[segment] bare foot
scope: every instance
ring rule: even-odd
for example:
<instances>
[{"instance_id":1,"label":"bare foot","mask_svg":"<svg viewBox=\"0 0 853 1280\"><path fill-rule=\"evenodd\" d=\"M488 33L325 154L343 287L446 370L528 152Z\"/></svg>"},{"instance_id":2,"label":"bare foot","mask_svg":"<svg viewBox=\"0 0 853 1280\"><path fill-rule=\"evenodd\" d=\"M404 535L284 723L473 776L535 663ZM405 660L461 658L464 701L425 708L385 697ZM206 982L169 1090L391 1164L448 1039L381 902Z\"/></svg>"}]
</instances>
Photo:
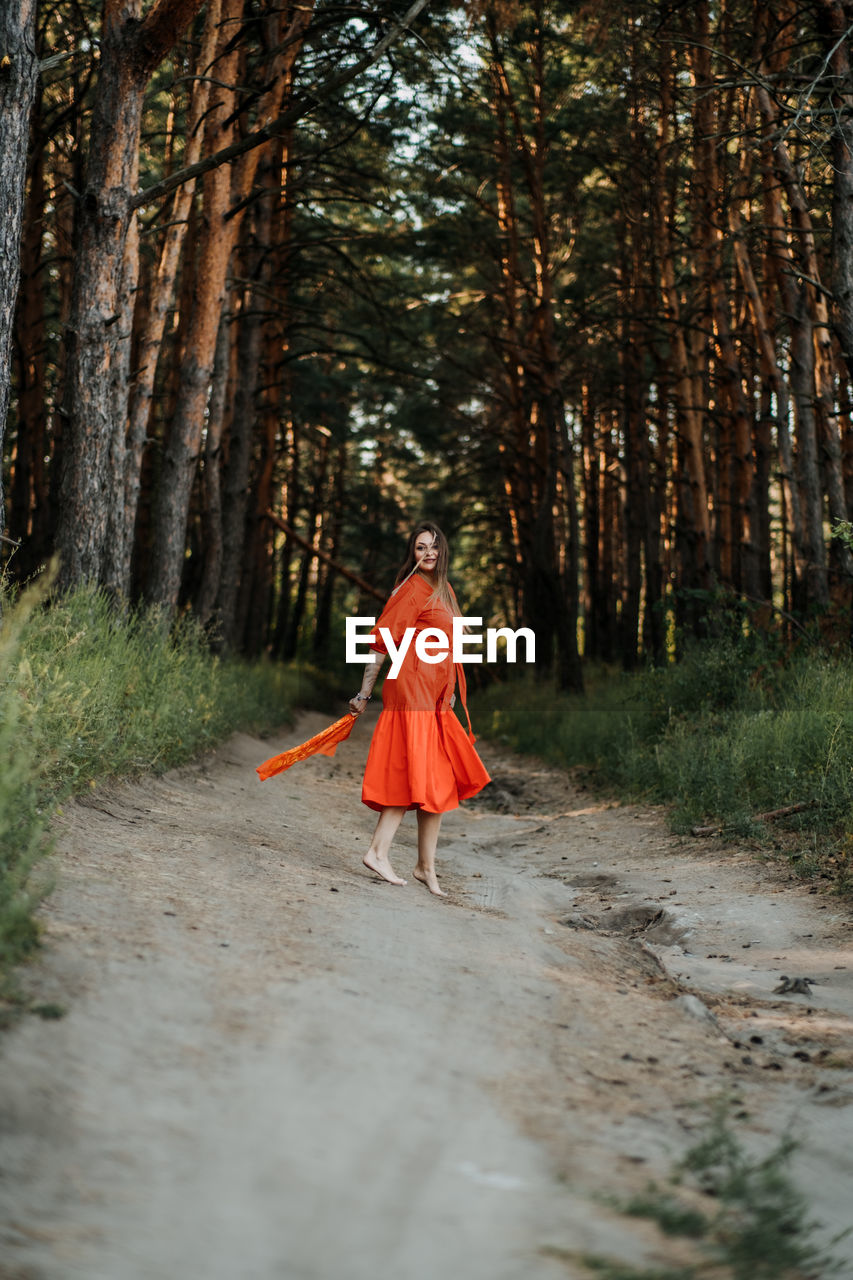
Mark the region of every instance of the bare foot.
<instances>
[{"instance_id":1,"label":"bare foot","mask_svg":"<svg viewBox=\"0 0 853 1280\"><path fill-rule=\"evenodd\" d=\"M425 884L433 895L443 897L448 895L440 888L435 872L430 876L421 871L416 867L413 872L413 877Z\"/></svg>"},{"instance_id":2,"label":"bare foot","mask_svg":"<svg viewBox=\"0 0 853 1280\"><path fill-rule=\"evenodd\" d=\"M389 883L402 886L407 884L406 880L396 876L387 857L382 858L368 851L363 858L363 865Z\"/></svg>"}]
</instances>

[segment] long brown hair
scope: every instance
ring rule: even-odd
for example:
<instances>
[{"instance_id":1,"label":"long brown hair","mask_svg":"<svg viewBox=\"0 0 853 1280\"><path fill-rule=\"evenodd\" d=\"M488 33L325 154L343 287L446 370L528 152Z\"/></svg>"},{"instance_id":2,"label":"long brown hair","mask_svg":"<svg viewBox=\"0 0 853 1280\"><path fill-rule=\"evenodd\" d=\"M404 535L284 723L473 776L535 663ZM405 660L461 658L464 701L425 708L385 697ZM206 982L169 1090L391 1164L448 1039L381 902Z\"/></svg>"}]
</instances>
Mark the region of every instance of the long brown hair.
<instances>
[{"instance_id":1,"label":"long brown hair","mask_svg":"<svg viewBox=\"0 0 853 1280\"><path fill-rule=\"evenodd\" d=\"M417 561L415 555L415 545L421 534L426 533L433 535L436 549L438 553L436 565L433 574L433 587L432 598L438 598L453 614L460 614L455 595L447 579L449 563L449 550L447 540L442 531L431 521L423 520L416 525L408 540L406 558L396 577L395 590L414 572Z\"/></svg>"}]
</instances>

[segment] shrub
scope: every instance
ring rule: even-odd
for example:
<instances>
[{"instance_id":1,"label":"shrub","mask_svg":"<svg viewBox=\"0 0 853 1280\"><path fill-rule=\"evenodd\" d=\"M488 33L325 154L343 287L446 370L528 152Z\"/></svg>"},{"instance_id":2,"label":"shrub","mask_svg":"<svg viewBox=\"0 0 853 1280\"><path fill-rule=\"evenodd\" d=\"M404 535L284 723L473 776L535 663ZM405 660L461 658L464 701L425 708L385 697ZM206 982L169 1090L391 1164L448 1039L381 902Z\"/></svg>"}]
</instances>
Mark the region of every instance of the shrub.
<instances>
[{"instance_id":1,"label":"shrub","mask_svg":"<svg viewBox=\"0 0 853 1280\"><path fill-rule=\"evenodd\" d=\"M600 667L590 671L585 695L556 694L553 688L528 678L493 687L471 699L478 728L486 735L499 738L517 750L533 752L556 764L592 766L601 780L627 796L671 803L676 830L707 822L756 835L756 816L791 805L804 806L794 823L822 841L825 854L853 828L853 661L812 650L780 662L753 638L728 634L692 647L680 663L627 675Z\"/></svg>"},{"instance_id":2,"label":"shrub","mask_svg":"<svg viewBox=\"0 0 853 1280\"><path fill-rule=\"evenodd\" d=\"M166 769L215 744L235 729L256 730L287 722L295 703L328 700L329 688L320 673L258 661L221 660L211 654L200 627L185 619L170 629L156 610L117 612L102 592L84 588L47 606L38 591L6 605L0 640L0 853L0 973L32 948L38 935L31 911L44 888L33 885L32 869L46 847L50 818L62 797L96 779Z\"/></svg>"}]
</instances>

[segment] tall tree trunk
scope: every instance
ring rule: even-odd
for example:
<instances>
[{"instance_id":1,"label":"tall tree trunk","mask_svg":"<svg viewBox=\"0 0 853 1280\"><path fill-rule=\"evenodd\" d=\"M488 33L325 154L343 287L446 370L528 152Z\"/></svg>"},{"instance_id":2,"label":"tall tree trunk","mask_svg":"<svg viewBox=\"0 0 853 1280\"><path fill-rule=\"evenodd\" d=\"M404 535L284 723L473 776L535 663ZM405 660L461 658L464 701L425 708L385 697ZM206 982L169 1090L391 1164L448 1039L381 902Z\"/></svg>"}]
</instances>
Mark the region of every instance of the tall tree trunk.
<instances>
[{"instance_id":1,"label":"tall tree trunk","mask_svg":"<svg viewBox=\"0 0 853 1280\"><path fill-rule=\"evenodd\" d=\"M3 444L10 394L12 338L19 282L22 220L24 207L30 118L36 92L38 69L35 41L35 0L20 0L4 7L0 13L0 118L3 122L3 138L0 147L0 310L0 461L3 455ZM0 538L5 536L5 508L2 473L0 466Z\"/></svg>"},{"instance_id":2,"label":"tall tree trunk","mask_svg":"<svg viewBox=\"0 0 853 1280\"><path fill-rule=\"evenodd\" d=\"M774 134L778 126L778 113L765 87L760 83L755 90L760 113L770 141L775 171L787 195L796 233L797 256L801 259L803 268L799 274L798 331L791 341L799 347L798 362L803 367L808 359L811 366L813 383L815 430L820 449L818 464L823 476L829 514L831 520L846 520L847 514L841 459L841 444L836 406L835 381L826 293L821 282L821 272L808 200L785 141ZM840 541L836 550L848 575L853 569L853 559L849 550ZM804 333L808 326L814 351L809 358L803 349ZM815 542L823 560L822 529L820 540ZM806 482L810 486L812 482L810 475Z\"/></svg>"},{"instance_id":3,"label":"tall tree trunk","mask_svg":"<svg viewBox=\"0 0 853 1280\"><path fill-rule=\"evenodd\" d=\"M14 343L17 396L17 410L15 420L15 442L10 485L9 526L13 538L20 543L14 559L14 575L19 582L28 579L45 559L47 543L44 521L49 506L45 460L48 451L46 390L47 372L43 236L45 194L44 147L38 138L32 150L31 168L21 249L21 282Z\"/></svg>"},{"instance_id":4,"label":"tall tree trunk","mask_svg":"<svg viewBox=\"0 0 853 1280\"><path fill-rule=\"evenodd\" d=\"M243 631L243 619L238 617L238 599L245 565L246 529L252 455L257 419L257 396L261 374L261 357L263 345L262 319L257 310L259 299L249 286L244 295L244 318L239 326L238 341L238 376L223 488L223 562L217 608L225 645L229 648L239 647ZM264 251L255 247L250 253L255 266L246 273L251 278L265 258Z\"/></svg>"},{"instance_id":5,"label":"tall tree trunk","mask_svg":"<svg viewBox=\"0 0 853 1280\"><path fill-rule=\"evenodd\" d=\"M328 515L329 538L326 550L331 562L336 562L343 530L347 478L347 454L346 445L342 443L337 448L332 483L332 498L331 509ZM328 663L331 634L332 608L336 575L331 567L327 567L319 583L313 646L313 660L322 665Z\"/></svg>"},{"instance_id":6,"label":"tall tree trunk","mask_svg":"<svg viewBox=\"0 0 853 1280\"><path fill-rule=\"evenodd\" d=\"M301 445L294 420L290 378L286 374L284 392L285 405L283 437L290 454L286 477L282 486L282 510L287 523L294 526L298 518L302 493L302 470ZM274 650L278 657L284 657L290 631L290 618L292 609L291 588L291 572L294 550L292 538L286 537L282 546L278 569L280 589L275 625ZM373 519L373 510L371 506L369 518Z\"/></svg>"},{"instance_id":7,"label":"tall tree trunk","mask_svg":"<svg viewBox=\"0 0 853 1280\"><path fill-rule=\"evenodd\" d=\"M673 67L666 62L669 52L661 45L661 100L657 146L656 198L654 211L656 218L655 238L659 248L662 301L671 344L671 363L680 439L679 455L682 465L679 469L681 502L679 523L682 537L684 587L707 589L711 586L710 546L711 537L704 441L701 382L691 360L675 273L676 248L673 240L675 213L667 169L669 153L673 143L670 131L670 122L673 110Z\"/></svg>"},{"instance_id":8,"label":"tall tree trunk","mask_svg":"<svg viewBox=\"0 0 853 1280\"><path fill-rule=\"evenodd\" d=\"M603 606L606 587L600 567L601 512L600 507L601 483L599 469L599 448L596 436L596 420L588 383L583 383L581 390L581 472L583 483L583 521L586 552L586 588L584 642L584 657L597 660L603 656L601 651L603 632Z\"/></svg>"},{"instance_id":9,"label":"tall tree trunk","mask_svg":"<svg viewBox=\"0 0 853 1280\"><path fill-rule=\"evenodd\" d=\"M233 176L224 165L205 175L203 183L206 216L200 253L199 286L182 368L180 396L166 444L156 506L155 532L147 597L168 611L175 610L180 589L189 503L200 450L228 264L241 227L262 152L269 152L269 146L244 153ZM269 71L269 87L258 106L258 116L266 121L279 115L284 94L291 86L290 74L314 7L291 1L273 19L278 37L271 43L275 51ZM221 151L234 133L235 84L238 52L231 47L234 24L243 11L243 0L226 0L223 9L223 44L217 70L226 87L221 89L217 107L208 111L209 149Z\"/></svg>"},{"instance_id":10,"label":"tall tree trunk","mask_svg":"<svg viewBox=\"0 0 853 1280\"><path fill-rule=\"evenodd\" d=\"M645 655L657 665L662 665L666 657L666 623L664 614L665 584L669 579L667 567L663 562L661 544L667 493L668 420L665 408L658 404L657 445L649 464L647 500L647 516L644 541L646 583L645 606L643 621L643 645Z\"/></svg>"},{"instance_id":11,"label":"tall tree trunk","mask_svg":"<svg viewBox=\"0 0 853 1280\"><path fill-rule=\"evenodd\" d=\"M232 352L236 345L232 340L232 319L227 305L221 316L214 359L212 384L205 441L202 481L202 520L203 570L195 612L205 628L213 621L216 601L220 586L223 560L222 453L229 390L232 380ZM213 629L219 643L223 641L221 626L218 619Z\"/></svg>"},{"instance_id":12,"label":"tall tree trunk","mask_svg":"<svg viewBox=\"0 0 853 1280\"><path fill-rule=\"evenodd\" d=\"M819 463L817 425L815 407L815 348L811 315L804 286L795 282L799 274L789 242L779 187L770 163L764 163L763 170L765 217L768 229L768 253L775 275L776 283L790 331L790 387L796 415L796 459L790 458L795 471L802 517L804 572L797 584L803 596L796 601L796 608L823 607L829 602L823 527L823 498ZM780 453L788 448L787 432L780 433Z\"/></svg>"},{"instance_id":13,"label":"tall tree trunk","mask_svg":"<svg viewBox=\"0 0 853 1280\"><path fill-rule=\"evenodd\" d=\"M792 567L797 584L805 581L808 560L806 537L790 432L790 402L786 377L778 363L774 338L771 332L763 297L757 282L745 240L743 224L736 201L732 201L728 211L729 225L732 233L731 242L741 284L746 295L753 330L759 350L762 372L773 391L776 409L775 423L783 506L792 546Z\"/></svg>"},{"instance_id":14,"label":"tall tree trunk","mask_svg":"<svg viewBox=\"0 0 853 1280\"><path fill-rule=\"evenodd\" d=\"M279 239L280 228L272 229L279 202L282 151L280 141L263 165L258 181L265 194L253 205L250 241L244 251L244 278L248 281L244 299L244 313L239 342L239 373L223 498L223 564L218 606L225 644L231 648L240 647L245 631L245 619L238 617L238 598L243 577L251 578L254 561L254 534L265 540L271 533L262 517L271 504L271 484L264 484L263 506L255 511L251 534L247 527L251 491L259 487L250 483L254 441L263 434L262 446L267 448L271 465L274 447L269 447L268 434L271 417L274 431L278 421L278 393L274 385L280 366L269 367L270 344L280 350L281 340L274 322L270 343L265 343L264 327L272 325L267 313L273 270L272 245Z\"/></svg>"},{"instance_id":15,"label":"tall tree trunk","mask_svg":"<svg viewBox=\"0 0 853 1280\"><path fill-rule=\"evenodd\" d=\"M818 0L818 7L822 14L828 48L829 68L832 75L830 97L833 110L832 143L832 255L833 314L849 381L853 381L853 67L850 55L850 29L853 24L853 3L849 0Z\"/></svg>"},{"instance_id":16,"label":"tall tree trunk","mask_svg":"<svg viewBox=\"0 0 853 1280\"><path fill-rule=\"evenodd\" d=\"M127 540L133 536L126 522L125 493L131 329L138 270L138 237L133 202L138 183L139 148L143 100L149 78L202 5L202 0L157 0L143 20L140 0L105 0L100 47L100 69L90 130L86 181L78 212L75 270L68 336L64 409L66 437L58 543L61 559L60 584L66 588L90 579L118 593L123 590Z\"/></svg>"},{"instance_id":17,"label":"tall tree trunk","mask_svg":"<svg viewBox=\"0 0 853 1280\"><path fill-rule=\"evenodd\" d=\"M312 567L313 557L307 549L303 554L299 574L296 596L291 609L282 655L287 662L296 656L300 628L308 596L309 577ZM307 540L314 548L317 544L321 518L322 497L325 487L329 453L329 435L320 436L310 499L307 524Z\"/></svg>"},{"instance_id":18,"label":"tall tree trunk","mask_svg":"<svg viewBox=\"0 0 853 1280\"><path fill-rule=\"evenodd\" d=\"M500 196L499 219L509 231L503 249L502 276L508 303L504 361L523 373L523 397L528 411L523 418L523 437L516 422L516 464L507 477L517 477L524 457L531 477L529 502L514 502L520 532L527 510L531 515L527 540L523 543L522 566L526 612L537 637L537 670L543 675L556 655L558 684L564 688L582 689L582 678L577 646L578 590L578 524L571 439L568 434L555 330L551 222L546 182L549 145L546 125L544 9L540 0L533 4L534 33L527 49L532 71L528 84L533 113L532 130L525 129L492 21L489 32L498 185ZM524 177L522 189L530 220L530 251L533 273L526 330L519 336L517 300L521 292L521 279L515 262L519 242L511 177L510 130ZM569 554L561 567L555 518L559 492L569 534ZM507 378L511 396L517 393L517 371Z\"/></svg>"},{"instance_id":19,"label":"tall tree trunk","mask_svg":"<svg viewBox=\"0 0 853 1280\"><path fill-rule=\"evenodd\" d=\"M196 182L191 179L176 191L169 213L158 262L151 288L151 297L136 359L137 369L129 408L128 439L125 481L125 519L128 535L122 548L123 560L119 573L122 593L129 593L134 531L138 507L143 453L147 441L159 356L172 303L176 277L188 226ZM182 163L193 165L199 158L204 137L203 125L211 92L211 70L219 34L222 0L208 0L203 37L197 61L186 126L186 145Z\"/></svg>"},{"instance_id":20,"label":"tall tree trunk","mask_svg":"<svg viewBox=\"0 0 853 1280\"><path fill-rule=\"evenodd\" d=\"M167 432L155 494L147 599L171 613L176 608L181 585L190 499L200 452L218 335L226 291L226 276L240 218L226 219L232 205L232 172L229 166L219 166L203 178L203 211L195 292L180 369L177 404ZM242 14L244 0L225 0L215 67L218 91L206 117L205 146L211 152L229 143L235 133L236 85L240 56L238 48L232 45L233 27Z\"/></svg>"},{"instance_id":21,"label":"tall tree trunk","mask_svg":"<svg viewBox=\"0 0 853 1280\"><path fill-rule=\"evenodd\" d=\"M601 410L597 433L600 451L599 470L601 490L599 502L601 514L599 530L600 545L598 554L602 587L598 628L600 658L606 662L615 662L619 653L619 631L618 604L622 590L618 541L624 506L618 474L617 449L614 441L615 423L607 410Z\"/></svg>"},{"instance_id":22,"label":"tall tree trunk","mask_svg":"<svg viewBox=\"0 0 853 1280\"><path fill-rule=\"evenodd\" d=\"M265 515L274 507L274 479L278 456L283 394L286 381L284 375L285 343L283 329L286 321L280 315L268 327L264 346L255 465L247 513L243 573L249 585L242 645L247 653L258 654L269 644L274 605L275 548L274 527ZM286 239L282 228L276 231L280 251Z\"/></svg>"},{"instance_id":23,"label":"tall tree trunk","mask_svg":"<svg viewBox=\"0 0 853 1280\"><path fill-rule=\"evenodd\" d=\"M643 585L643 556L650 520L648 413L647 390L643 367L642 298L647 246L645 242L644 217L650 195L647 184L638 181L636 187L626 194L627 202L620 237L620 369L622 388L622 422L625 464L625 591L621 620L621 655L623 667L628 671L636 668L640 647L640 626ZM645 154L643 108L638 90L638 34L632 24L628 37L631 50L631 68L628 85L629 103L628 137L630 161L640 172ZM647 603L648 608L649 565L646 561Z\"/></svg>"},{"instance_id":24,"label":"tall tree trunk","mask_svg":"<svg viewBox=\"0 0 853 1280\"><path fill-rule=\"evenodd\" d=\"M625 591L620 622L621 638L620 644L622 664L626 670L634 670L638 659L641 599L642 595L642 554L644 534L648 521L648 467L645 393L642 381L641 356L632 303L632 264L635 259L635 246L631 240L637 236L637 226L635 222L632 227L625 230L627 252L623 266L623 316L620 348L623 401L622 410L622 427L625 467Z\"/></svg>"}]
</instances>

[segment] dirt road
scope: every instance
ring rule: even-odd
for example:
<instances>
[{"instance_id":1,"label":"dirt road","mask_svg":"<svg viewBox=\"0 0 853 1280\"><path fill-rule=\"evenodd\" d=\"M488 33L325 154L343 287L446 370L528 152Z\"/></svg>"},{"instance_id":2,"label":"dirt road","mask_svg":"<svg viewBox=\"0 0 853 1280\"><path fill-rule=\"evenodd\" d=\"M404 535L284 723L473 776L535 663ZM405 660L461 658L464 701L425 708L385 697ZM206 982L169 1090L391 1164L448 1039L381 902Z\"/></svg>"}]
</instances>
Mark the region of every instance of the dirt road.
<instances>
[{"instance_id":1,"label":"dirt road","mask_svg":"<svg viewBox=\"0 0 853 1280\"><path fill-rule=\"evenodd\" d=\"M360 865L373 822L358 800L369 729L362 723L333 760L315 759L260 785L253 765L320 728L322 717L305 714L291 734L263 743L239 735L209 759L156 780L95 790L60 818L56 890L44 909L46 949L24 977L33 998L67 1008L58 1022L29 1017L0 1039L0 1276L14 1280L554 1280L586 1274L575 1259L586 1252L648 1264L679 1255L650 1225L622 1216L604 1202L665 1178L704 1124L702 1103L724 1092L736 1099L743 1140L760 1151L792 1125L801 1145L794 1168L829 1236L850 1224L853 1189L853 932L849 910L796 884L784 869L712 842L676 840L653 811L604 805L572 787L565 775L481 744L496 785L445 822L438 870L450 898L438 901L415 881L399 889L372 878ZM813 998L772 994L782 974L814 977ZM397 841L396 862L403 875L414 863L414 822L408 818Z\"/></svg>"}]
</instances>

